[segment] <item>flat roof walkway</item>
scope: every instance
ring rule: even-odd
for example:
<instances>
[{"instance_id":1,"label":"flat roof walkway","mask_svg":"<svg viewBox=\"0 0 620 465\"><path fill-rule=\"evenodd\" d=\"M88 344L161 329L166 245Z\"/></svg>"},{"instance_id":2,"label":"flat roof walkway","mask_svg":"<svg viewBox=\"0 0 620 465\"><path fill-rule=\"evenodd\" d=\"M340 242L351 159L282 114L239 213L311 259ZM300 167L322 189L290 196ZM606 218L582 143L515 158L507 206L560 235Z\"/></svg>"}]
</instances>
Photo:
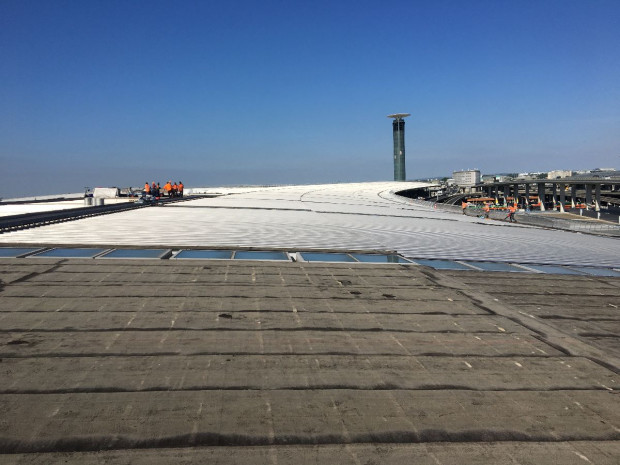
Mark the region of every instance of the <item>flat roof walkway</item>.
<instances>
[{"instance_id":1,"label":"flat roof walkway","mask_svg":"<svg viewBox=\"0 0 620 465\"><path fill-rule=\"evenodd\" d=\"M620 278L433 270L426 267L392 264L221 261L34 259L0 258L0 464L120 463L316 464L320 463L523 464L530 463L617 464L620 456L619 349L618 345Z\"/></svg>"}]
</instances>

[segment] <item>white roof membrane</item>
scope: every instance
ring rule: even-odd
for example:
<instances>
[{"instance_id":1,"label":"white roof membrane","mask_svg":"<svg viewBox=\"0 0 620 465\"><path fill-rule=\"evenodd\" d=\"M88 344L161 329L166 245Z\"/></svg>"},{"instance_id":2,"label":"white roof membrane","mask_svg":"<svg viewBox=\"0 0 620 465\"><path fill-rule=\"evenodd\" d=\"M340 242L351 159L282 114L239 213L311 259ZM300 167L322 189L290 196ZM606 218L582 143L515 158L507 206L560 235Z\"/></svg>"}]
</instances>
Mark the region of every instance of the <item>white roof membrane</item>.
<instances>
[{"instance_id":1,"label":"white roof membrane","mask_svg":"<svg viewBox=\"0 0 620 465\"><path fill-rule=\"evenodd\" d=\"M151 207L6 233L0 236L0 244L30 243L94 245L190 247L229 247L281 248L292 251L299 249L360 250L392 250L411 258L502 261L502 262L568 264L592 266L620 266L620 242L616 239L493 221L416 206L408 199L395 195L397 191L425 185L421 183L401 182L375 182L367 183L294 186L203 189L204 192L215 191L226 195L157 207Z\"/></svg>"}]
</instances>

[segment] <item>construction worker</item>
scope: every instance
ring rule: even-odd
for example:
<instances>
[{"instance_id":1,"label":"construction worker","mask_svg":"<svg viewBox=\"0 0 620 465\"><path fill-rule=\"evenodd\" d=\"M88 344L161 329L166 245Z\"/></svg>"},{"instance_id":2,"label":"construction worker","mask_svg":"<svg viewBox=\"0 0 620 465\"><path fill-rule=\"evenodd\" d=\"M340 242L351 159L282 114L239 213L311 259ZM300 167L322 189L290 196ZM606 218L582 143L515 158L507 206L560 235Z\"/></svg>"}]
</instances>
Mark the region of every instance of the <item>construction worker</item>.
<instances>
[{"instance_id":1,"label":"construction worker","mask_svg":"<svg viewBox=\"0 0 620 465\"><path fill-rule=\"evenodd\" d=\"M485 203L483 209L485 218L488 219L489 217L490 207L488 203Z\"/></svg>"},{"instance_id":2,"label":"construction worker","mask_svg":"<svg viewBox=\"0 0 620 465\"><path fill-rule=\"evenodd\" d=\"M516 221L514 217L516 210L516 206L513 204L508 207L509 212L508 214L508 218L511 223Z\"/></svg>"},{"instance_id":3,"label":"construction worker","mask_svg":"<svg viewBox=\"0 0 620 465\"><path fill-rule=\"evenodd\" d=\"M179 182L178 185L178 191L179 197L183 197L183 192L184 186L182 182Z\"/></svg>"},{"instance_id":4,"label":"construction worker","mask_svg":"<svg viewBox=\"0 0 620 465\"><path fill-rule=\"evenodd\" d=\"M146 195L150 195L151 189L150 191L150 187L148 183L149 182L145 182L144 190L144 194Z\"/></svg>"},{"instance_id":5,"label":"construction worker","mask_svg":"<svg viewBox=\"0 0 620 465\"><path fill-rule=\"evenodd\" d=\"M172 197L172 185L170 181L169 181L164 185L164 189L166 192L168 197Z\"/></svg>"},{"instance_id":6,"label":"construction worker","mask_svg":"<svg viewBox=\"0 0 620 465\"><path fill-rule=\"evenodd\" d=\"M466 210L468 206L468 202L464 200L463 200L461 205L462 207L462 214L465 215L466 215Z\"/></svg>"},{"instance_id":7,"label":"construction worker","mask_svg":"<svg viewBox=\"0 0 620 465\"><path fill-rule=\"evenodd\" d=\"M172 193L174 197L177 197L178 195L178 186L176 182L174 182L174 184L172 186Z\"/></svg>"},{"instance_id":8,"label":"construction worker","mask_svg":"<svg viewBox=\"0 0 620 465\"><path fill-rule=\"evenodd\" d=\"M159 197L159 193L158 188L155 182L152 182L151 189L151 195L155 197Z\"/></svg>"}]
</instances>

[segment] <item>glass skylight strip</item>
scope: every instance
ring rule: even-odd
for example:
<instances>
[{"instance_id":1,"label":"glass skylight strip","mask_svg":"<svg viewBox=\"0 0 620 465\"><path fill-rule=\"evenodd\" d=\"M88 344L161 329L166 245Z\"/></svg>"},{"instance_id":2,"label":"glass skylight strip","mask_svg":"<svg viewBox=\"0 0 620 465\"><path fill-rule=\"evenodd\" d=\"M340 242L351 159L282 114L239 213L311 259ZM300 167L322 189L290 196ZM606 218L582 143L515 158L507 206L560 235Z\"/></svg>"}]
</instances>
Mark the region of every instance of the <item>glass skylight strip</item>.
<instances>
[{"instance_id":1,"label":"glass skylight strip","mask_svg":"<svg viewBox=\"0 0 620 465\"><path fill-rule=\"evenodd\" d=\"M463 261L463 263L479 268L485 271L491 271L514 272L527 272L527 270L513 266L507 263L499 262L481 262L467 261Z\"/></svg>"},{"instance_id":2,"label":"glass skylight strip","mask_svg":"<svg viewBox=\"0 0 620 465\"><path fill-rule=\"evenodd\" d=\"M563 266L557 265L537 265L527 264L526 267L549 274L575 275L583 275L584 273Z\"/></svg>"},{"instance_id":3,"label":"glass skylight strip","mask_svg":"<svg viewBox=\"0 0 620 465\"><path fill-rule=\"evenodd\" d=\"M56 248L49 250L45 251L30 256L30 257L43 258L92 258L110 249L98 248Z\"/></svg>"},{"instance_id":4,"label":"glass skylight strip","mask_svg":"<svg viewBox=\"0 0 620 465\"><path fill-rule=\"evenodd\" d=\"M240 260L271 260L286 261L290 261L288 254L284 252L270 251L235 251L233 259Z\"/></svg>"},{"instance_id":5,"label":"glass skylight strip","mask_svg":"<svg viewBox=\"0 0 620 465\"><path fill-rule=\"evenodd\" d=\"M162 259L170 257L171 249L112 249L114 250L97 257L97 259Z\"/></svg>"},{"instance_id":6,"label":"glass skylight strip","mask_svg":"<svg viewBox=\"0 0 620 465\"><path fill-rule=\"evenodd\" d=\"M349 254L356 259L361 262L368 263L407 263L411 264L411 261L400 256L395 254Z\"/></svg>"},{"instance_id":7,"label":"glass skylight strip","mask_svg":"<svg viewBox=\"0 0 620 465\"><path fill-rule=\"evenodd\" d=\"M6 247L0 247L0 258L15 258L19 257L39 251L44 249L38 248L28 248Z\"/></svg>"},{"instance_id":8,"label":"glass skylight strip","mask_svg":"<svg viewBox=\"0 0 620 465\"><path fill-rule=\"evenodd\" d=\"M413 259L415 263L422 265L431 267L435 269L442 270L467 270L471 271L473 268L457 262L449 260L420 259Z\"/></svg>"},{"instance_id":9,"label":"glass skylight strip","mask_svg":"<svg viewBox=\"0 0 620 465\"><path fill-rule=\"evenodd\" d=\"M614 270L609 268L584 267L571 266L570 268L576 270L580 271L589 275L609 277L620 277L620 272Z\"/></svg>"},{"instance_id":10,"label":"glass skylight strip","mask_svg":"<svg viewBox=\"0 0 620 465\"><path fill-rule=\"evenodd\" d=\"M355 262L358 261L350 255L345 253L332 253L310 252L301 252L300 254L304 261L311 262Z\"/></svg>"},{"instance_id":11,"label":"glass skylight strip","mask_svg":"<svg viewBox=\"0 0 620 465\"><path fill-rule=\"evenodd\" d=\"M182 250L172 258L176 259L232 259L233 250Z\"/></svg>"}]
</instances>

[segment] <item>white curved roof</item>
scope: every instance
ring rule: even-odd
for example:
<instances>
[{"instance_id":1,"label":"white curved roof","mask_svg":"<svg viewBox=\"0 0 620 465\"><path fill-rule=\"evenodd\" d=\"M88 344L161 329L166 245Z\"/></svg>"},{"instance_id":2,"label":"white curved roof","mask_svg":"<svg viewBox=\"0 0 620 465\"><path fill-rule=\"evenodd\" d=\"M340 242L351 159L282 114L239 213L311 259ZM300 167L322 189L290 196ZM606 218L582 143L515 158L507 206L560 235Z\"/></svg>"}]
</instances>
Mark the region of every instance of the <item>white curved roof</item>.
<instances>
[{"instance_id":1,"label":"white curved roof","mask_svg":"<svg viewBox=\"0 0 620 465\"><path fill-rule=\"evenodd\" d=\"M300 248L358 250L394 250L408 257L509 261L521 263L543 263L620 266L620 240L555 230L549 230L475 218L413 205L410 200L394 195L396 191L425 185L411 182L374 182L369 183L202 189L206 192L217 192L225 195L156 207L146 208L7 233L0 235L0 244L19 243L81 244L86 245L164 245L175 248L196 246L284 248L290 251Z\"/></svg>"}]
</instances>

